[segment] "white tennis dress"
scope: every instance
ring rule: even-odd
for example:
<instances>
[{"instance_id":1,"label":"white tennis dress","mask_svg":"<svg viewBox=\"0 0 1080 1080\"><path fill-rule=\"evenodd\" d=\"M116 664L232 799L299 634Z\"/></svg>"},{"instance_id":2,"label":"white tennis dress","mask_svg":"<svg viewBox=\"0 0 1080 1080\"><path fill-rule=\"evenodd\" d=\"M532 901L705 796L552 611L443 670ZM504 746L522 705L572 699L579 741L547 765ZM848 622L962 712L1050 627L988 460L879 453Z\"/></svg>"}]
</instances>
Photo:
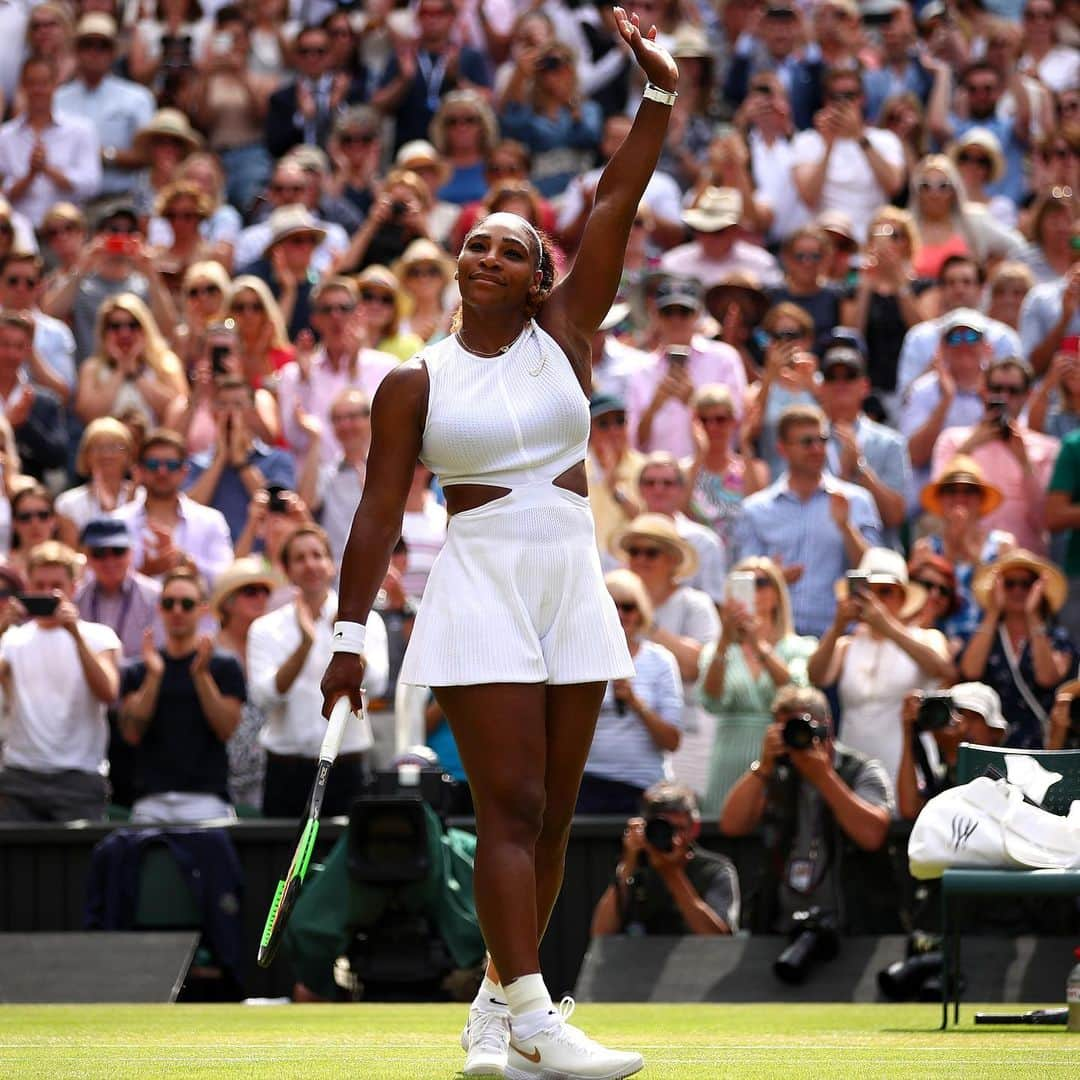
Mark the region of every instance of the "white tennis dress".
<instances>
[{"instance_id":1,"label":"white tennis dress","mask_svg":"<svg viewBox=\"0 0 1080 1080\"><path fill-rule=\"evenodd\" d=\"M551 482L585 457L590 424L588 404L568 358L552 336L531 321L505 354L487 359L467 351L453 335L419 353L429 375L428 406L420 457L445 486L470 483L509 488L510 493L450 517L446 542L432 567L399 677L406 684L446 686L507 682L569 684L631 677L633 666L614 605L604 585L588 499Z\"/></svg>"}]
</instances>

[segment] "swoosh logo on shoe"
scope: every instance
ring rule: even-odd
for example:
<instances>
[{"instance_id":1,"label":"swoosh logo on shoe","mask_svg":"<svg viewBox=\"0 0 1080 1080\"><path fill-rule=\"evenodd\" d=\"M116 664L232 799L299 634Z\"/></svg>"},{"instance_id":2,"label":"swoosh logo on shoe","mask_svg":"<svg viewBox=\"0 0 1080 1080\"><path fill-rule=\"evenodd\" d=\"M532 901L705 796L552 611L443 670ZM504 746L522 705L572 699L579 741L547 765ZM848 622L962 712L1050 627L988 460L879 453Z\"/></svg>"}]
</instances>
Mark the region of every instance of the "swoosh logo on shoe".
<instances>
[{"instance_id":1,"label":"swoosh logo on shoe","mask_svg":"<svg viewBox=\"0 0 1080 1080\"><path fill-rule=\"evenodd\" d=\"M531 1053L527 1052L523 1049L510 1041L510 1048L527 1060L535 1064L539 1064L541 1060L541 1055L539 1050L535 1046Z\"/></svg>"}]
</instances>

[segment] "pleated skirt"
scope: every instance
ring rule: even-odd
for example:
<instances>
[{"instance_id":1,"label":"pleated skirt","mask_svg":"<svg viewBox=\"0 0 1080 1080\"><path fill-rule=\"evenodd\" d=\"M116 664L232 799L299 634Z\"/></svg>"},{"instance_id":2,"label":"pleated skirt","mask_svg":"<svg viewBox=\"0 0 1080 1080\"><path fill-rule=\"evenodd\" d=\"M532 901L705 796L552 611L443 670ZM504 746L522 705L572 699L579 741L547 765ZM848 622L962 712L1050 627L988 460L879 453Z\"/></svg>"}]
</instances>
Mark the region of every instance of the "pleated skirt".
<instances>
[{"instance_id":1,"label":"pleated skirt","mask_svg":"<svg viewBox=\"0 0 1080 1080\"><path fill-rule=\"evenodd\" d=\"M634 669L616 609L604 583L588 499L549 483L523 485L486 505L451 516L446 541L432 567L399 676L407 684L438 687L506 682L568 684L632 677Z\"/></svg>"}]
</instances>

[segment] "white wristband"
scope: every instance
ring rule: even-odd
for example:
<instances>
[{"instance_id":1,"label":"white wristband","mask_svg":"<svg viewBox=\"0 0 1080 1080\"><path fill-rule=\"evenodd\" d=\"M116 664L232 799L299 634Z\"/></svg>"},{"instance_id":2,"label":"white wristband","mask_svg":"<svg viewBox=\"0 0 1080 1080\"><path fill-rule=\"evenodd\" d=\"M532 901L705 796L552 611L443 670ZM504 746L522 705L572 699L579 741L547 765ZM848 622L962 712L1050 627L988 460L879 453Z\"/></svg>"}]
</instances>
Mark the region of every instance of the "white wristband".
<instances>
[{"instance_id":1,"label":"white wristband","mask_svg":"<svg viewBox=\"0 0 1080 1080\"><path fill-rule=\"evenodd\" d=\"M363 653L366 637L366 625L348 621L338 621L334 623L332 637L334 652L340 652L351 653L359 655Z\"/></svg>"},{"instance_id":2,"label":"white wristband","mask_svg":"<svg viewBox=\"0 0 1080 1080\"><path fill-rule=\"evenodd\" d=\"M668 91L647 81L643 93L643 98L654 101L658 103L669 107L673 106L678 96L677 91Z\"/></svg>"}]
</instances>

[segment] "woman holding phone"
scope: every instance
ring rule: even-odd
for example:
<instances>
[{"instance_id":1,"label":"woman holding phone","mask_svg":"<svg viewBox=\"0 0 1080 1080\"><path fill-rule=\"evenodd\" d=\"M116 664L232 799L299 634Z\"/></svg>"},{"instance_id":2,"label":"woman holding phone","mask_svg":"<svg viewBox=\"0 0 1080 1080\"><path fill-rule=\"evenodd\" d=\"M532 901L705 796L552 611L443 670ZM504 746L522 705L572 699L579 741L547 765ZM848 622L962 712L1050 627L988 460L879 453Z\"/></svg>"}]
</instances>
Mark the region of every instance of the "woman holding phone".
<instances>
[{"instance_id":1,"label":"woman holding phone","mask_svg":"<svg viewBox=\"0 0 1080 1080\"><path fill-rule=\"evenodd\" d=\"M706 818L718 819L728 791L758 755L765 731L772 722L771 705L776 689L790 682L807 685L806 664L817 645L816 638L795 634L789 594L781 569L770 558L752 557L738 562L729 575L725 600L720 609L721 633L719 640L705 645L700 658L702 707L717 718L706 791L700 810Z\"/></svg>"},{"instance_id":2,"label":"woman holding phone","mask_svg":"<svg viewBox=\"0 0 1080 1080\"><path fill-rule=\"evenodd\" d=\"M474 795L478 841L474 878L477 910L491 960L462 1038L466 1075L559 1076L574 1080L627 1077L644 1067L640 1054L604 1048L568 1023L572 1002L554 1007L540 971L538 947L561 886L566 846L583 769L607 682L633 676L633 666L613 603L603 585L585 478L592 366L589 343L614 300L633 217L663 145L679 72L669 53L655 43L655 27L642 36L636 17L614 8L618 30L648 80L631 131L602 174L575 267L556 285L550 244L524 218L494 213L469 232L457 260L462 318L457 332L387 375L372 401L372 442L366 481L342 562L339 619L334 628L335 651L322 682L325 716L343 694L359 707L367 616L383 583L418 457L441 478L450 517L447 541L432 569L399 677L406 683L430 686L449 722Z\"/></svg>"}]
</instances>

